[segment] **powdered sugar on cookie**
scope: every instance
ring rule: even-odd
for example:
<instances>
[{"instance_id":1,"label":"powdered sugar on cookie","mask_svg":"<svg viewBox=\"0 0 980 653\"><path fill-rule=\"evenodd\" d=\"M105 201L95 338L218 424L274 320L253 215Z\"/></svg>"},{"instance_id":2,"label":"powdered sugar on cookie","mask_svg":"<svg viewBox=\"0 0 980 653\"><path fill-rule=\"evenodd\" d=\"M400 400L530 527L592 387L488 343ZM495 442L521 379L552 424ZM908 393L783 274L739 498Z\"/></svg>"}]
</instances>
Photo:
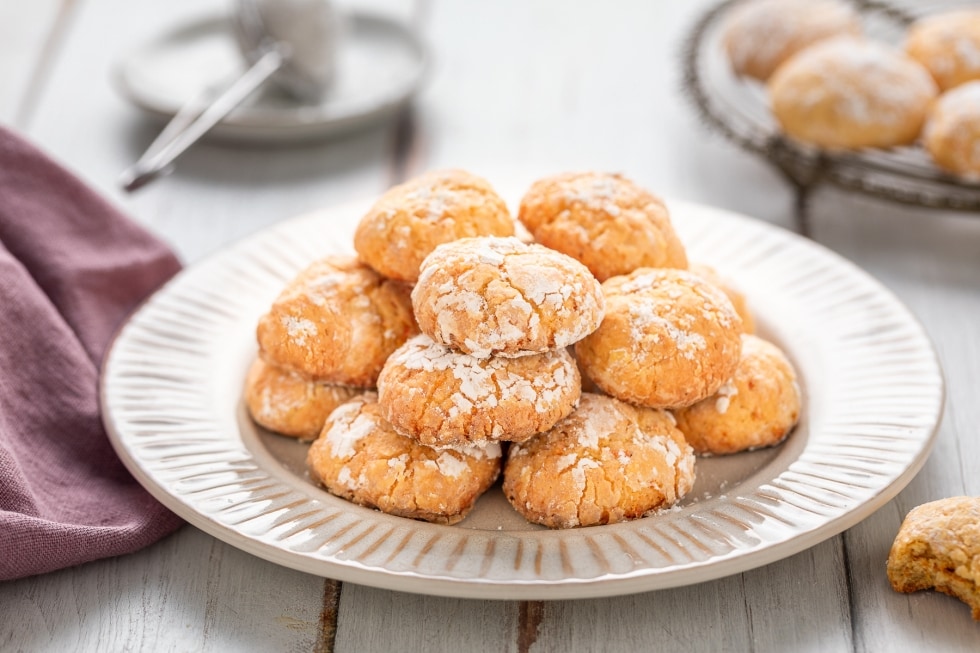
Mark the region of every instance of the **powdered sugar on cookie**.
<instances>
[{"instance_id":1,"label":"powdered sugar on cookie","mask_svg":"<svg viewBox=\"0 0 980 653\"><path fill-rule=\"evenodd\" d=\"M492 357L480 359L454 350L434 342L427 336L421 335L410 340L389 358L378 382L380 401L386 416L398 430L428 444L436 445L509 439L519 441L547 428L571 410L580 392L580 377L574 361L564 349L516 358Z\"/></svg>"},{"instance_id":2,"label":"powdered sugar on cookie","mask_svg":"<svg viewBox=\"0 0 980 653\"><path fill-rule=\"evenodd\" d=\"M433 449L397 433L380 413L376 393L366 393L362 397L341 406L328 419L321 437L313 443L307 456L312 477L333 493L359 504L375 507L392 514L442 523L457 523L471 510L476 500L496 479L500 468L500 447L472 455L464 448Z\"/></svg>"},{"instance_id":3,"label":"powdered sugar on cookie","mask_svg":"<svg viewBox=\"0 0 980 653\"><path fill-rule=\"evenodd\" d=\"M565 528L615 522L638 517L671 505L690 490L694 481L693 452L663 411L633 407L612 398L587 393L582 395L579 408L548 431L523 444L512 446L504 474L504 491L515 508L531 521L557 528Z\"/></svg>"},{"instance_id":4,"label":"powdered sugar on cookie","mask_svg":"<svg viewBox=\"0 0 980 653\"><path fill-rule=\"evenodd\" d=\"M519 356L551 350L574 343L595 329L602 320L604 301L599 284L586 267L569 257L539 245L526 244L515 238L482 237L463 239L439 246L423 262L419 279L412 293L413 305L420 328L434 340L480 358L493 355Z\"/></svg>"}]
</instances>

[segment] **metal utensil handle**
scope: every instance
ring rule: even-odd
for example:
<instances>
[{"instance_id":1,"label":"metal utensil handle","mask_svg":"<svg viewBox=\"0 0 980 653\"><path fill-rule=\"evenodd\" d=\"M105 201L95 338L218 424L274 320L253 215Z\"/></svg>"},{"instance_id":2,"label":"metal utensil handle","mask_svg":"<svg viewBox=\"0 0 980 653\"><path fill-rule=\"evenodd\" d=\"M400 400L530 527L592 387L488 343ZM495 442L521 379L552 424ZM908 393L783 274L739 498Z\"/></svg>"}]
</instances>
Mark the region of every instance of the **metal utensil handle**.
<instances>
[{"instance_id":1,"label":"metal utensil handle","mask_svg":"<svg viewBox=\"0 0 980 653\"><path fill-rule=\"evenodd\" d=\"M286 57L279 48L270 48L248 69L191 122L179 131L170 125L176 121L184 122L188 112L181 109L162 134L173 133L173 138L167 143L159 143L163 138L158 138L137 162L122 175L122 186L130 192L148 183L167 170L172 162L246 99L283 65Z\"/></svg>"}]
</instances>

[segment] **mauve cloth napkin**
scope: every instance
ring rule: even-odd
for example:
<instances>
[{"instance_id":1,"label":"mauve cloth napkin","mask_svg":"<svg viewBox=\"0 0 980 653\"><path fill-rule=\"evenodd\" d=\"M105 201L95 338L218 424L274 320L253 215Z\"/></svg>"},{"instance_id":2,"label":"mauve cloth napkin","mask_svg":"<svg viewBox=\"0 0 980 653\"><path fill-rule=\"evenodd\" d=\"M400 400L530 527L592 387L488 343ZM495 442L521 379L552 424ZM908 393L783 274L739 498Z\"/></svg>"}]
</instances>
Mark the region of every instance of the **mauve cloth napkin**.
<instances>
[{"instance_id":1,"label":"mauve cloth napkin","mask_svg":"<svg viewBox=\"0 0 980 653\"><path fill-rule=\"evenodd\" d=\"M23 577L137 550L175 530L182 522L149 495L128 473L109 444L100 416L98 382L101 359L111 337L128 313L144 298L178 271L180 264L168 248L108 204L76 178L12 132L0 126L0 580Z\"/></svg>"}]
</instances>

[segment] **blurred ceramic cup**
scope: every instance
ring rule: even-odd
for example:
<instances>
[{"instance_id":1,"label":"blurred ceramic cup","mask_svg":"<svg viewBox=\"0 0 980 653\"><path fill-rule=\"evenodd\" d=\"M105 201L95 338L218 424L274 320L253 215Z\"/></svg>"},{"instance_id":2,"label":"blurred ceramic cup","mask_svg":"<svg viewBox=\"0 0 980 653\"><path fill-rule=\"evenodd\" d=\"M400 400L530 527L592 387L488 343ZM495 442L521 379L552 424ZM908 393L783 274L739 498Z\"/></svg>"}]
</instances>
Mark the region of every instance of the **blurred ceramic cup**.
<instances>
[{"instance_id":1,"label":"blurred ceramic cup","mask_svg":"<svg viewBox=\"0 0 980 653\"><path fill-rule=\"evenodd\" d=\"M329 0L236 0L235 7L237 28L236 33L242 53L249 62L254 64L271 47L285 48L285 64L270 79L270 83L292 96L310 102L320 101L336 77L338 44L341 34L340 17L333 2Z\"/></svg>"}]
</instances>

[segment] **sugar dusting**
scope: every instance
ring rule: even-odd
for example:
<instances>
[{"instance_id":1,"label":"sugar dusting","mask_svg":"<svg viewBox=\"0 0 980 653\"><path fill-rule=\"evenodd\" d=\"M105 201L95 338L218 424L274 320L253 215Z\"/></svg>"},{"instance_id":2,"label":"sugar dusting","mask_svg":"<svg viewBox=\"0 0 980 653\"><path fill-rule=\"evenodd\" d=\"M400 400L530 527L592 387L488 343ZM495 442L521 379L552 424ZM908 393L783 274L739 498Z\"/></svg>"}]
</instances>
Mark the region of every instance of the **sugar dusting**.
<instances>
[{"instance_id":1,"label":"sugar dusting","mask_svg":"<svg viewBox=\"0 0 980 653\"><path fill-rule=\"evenodd\" d=\"M648 339L658 344L663 336L673 342L676 349L683 357L689 360L694 360L699 352L707 349L707 342L702 334L679 327L676 321L658 315L652 303L648 301L640 300L630 305L629 309L631 320L631 335L635 347L639 347Z\"/></svg>"},{"instance_id":2,"label":"sugar dusting","mask_svg":"<svg viewBox=\"0 0 980 653\"><path fill-rule=\"evenodd\" d=\"M656 411L664 416L663 429L654 426L646 431L633 415L631 408L623 409L617 400L584 393L579 408L569 419L571 432L576 433L576 439L569 452L556 456L554 468L556 475L570 475L572 489L579 504L584 500L589 470L603 469L604 482L623 485L636 490L642 489L655 477L671 502L690 491L694 478L694 455L689 446L684 449L668 432L674 427L668 412ZM670 473L664 478L657 467L645 467L643 484L628 470L633 459L640 451L659 456ZM516 446L511 450L514 456L524 456L523 448ZM619 471L613 471L609 464L617 466ZM653 426L655 420L643 423Z\"/></svg>"},{"instance_id":3,"label":"sugar dusting","mask_svg":"<svg viewBox=\"0 0 980 653\"><path fill-rule=\"evenodd\" d=\"M377 428L378 424L372 416L361 411L365 402L361 399L349 402L337 408L331 415L330 419L332 423L330 428L323 436L328 446L331 455L339 459L348 460L354 456L358 442Z\"/></svg>"},{"instance_id":4,"label":"sugar dusting","mask_svg":"<svg viewBox=\"0 0 980 653\"><path fill-rule=\"evenodd\" d=\"M447 212L454 194L449 188L436 188L434 184L420 187L406 194L405 198L410 201L423 203L423 211L421 217L429 222L436 223L447 217Z\"/></svg>"},{"instance_id":5,"label":"sugar dusting","mask_svg":"<svg viewBox=\"0 0 980 653\"><path fill-rule=\"evenodd\" d=\"M970 28L971 23L977 20L977 12L974 8L961 10L945 11L923 17L916 21L910 31L908 42L917 45L918 56L922 57L927 66L939 76L951 76L951 80L943 80L946 86L955 79L972 78L980 69L980 44L975 31Z\"/></svg>"},{"instance_id":6,"label":"sugar dusting","mask_svg":"<svg viewBox=\"0 0 980 653\"><path fill-rule=\"evenodd\" d=\"M719 289L688 272L673 270L655 270L632 276L614 288L612 292L628 296L627 306L633 351L641 351L652 343L656 345L672 343L681 356L689 360L696 360L701 353L709 348L705 333L710 324L716 324L727 329L740 319L727 296Z\"/></svg>"},{"instance_id":7,"label":"sugar dusting","mask_svg":"<svg viewBox=\"0 0 980 653\"><path fill-rule=\"evenodd\" d=\"M854 11L846 4L831 0L826 1L812 0L758 0L754 2L747 2L733 12L726 37L729 54L737 70L744 70L752 60L764 62L766 68L771 69L777 65L784 56L801 46L832 35L853 30L858 22Z\"/></svg>"},{"instance_id":8,"label":"sugar dusting","mask_svg":"<svg viewBox=\"0 0 980 653\"><path fill-rule=\"evenodd\" d=\"M435 461L436 466L441 474L453 478L459 478L468 472L469 468L468 462L460 458L448 451L444 451L439 454Z\"/></svg>"},{"instance_id":9,"label":"sugar dusting","mask_svg":"<svg viewBox=\"0 0 980 653\"><path fill-rule=\"evenodd\" d=\"M616 201L620 193L620 181L614 177L606 175L594 176L580 175L560 180L561 198L568 204L580 204L594 211L601 211L612 217L619 217L621 210Z\"/></svg>"},{"instance_id":10,"label":"sugar dusting","mask_svg":"<svg viewBox=\"0 0 980 653\"><path fill-rule=\"evenodd\" d=\"M308 382L290 373L286 373L282 381L276 382L267 381L262 384L259 396L259 405L254 407L259 412L256 416L260 421L275 422L280 416L301 408L308 400L306 394L312 393L313 389L307 389L306 393L296 391L296 387L303 383L313 387L313 382Z\"/></svg>"},{"instance_id":11,"label":"sugar dusting","mask_svg":"<svg viewBox=\"0 0 980 653\"><path fill-rule=\"evenodd\" d=\"M840 37L823 42L808 49L781 69L779 76L787 80L796 75L801 79L819 79L819 84L809 83L799 100L803 107L810 108L826 104L832 105L838 113L857 125L895 125L904 122L911 111L921 109L936 93L935 83L924 68L901 53L885 45L852 37Z\"/></svg>"},{"instance_id":12,"label":"sugar dusting","mask_svg":"<svg viewBox=\"0 0 980 653\"><path fill-rule=\"evenodd\" d=\"M391 356L388 364L401 366L408 370L431 372L449 371L459 386L448 412L449 419L496 407L498 403L515 401L532 406L539 414L551 410L571 391L576 379L575 362L564 349L540 354L541 367L553 368L552 374L524 374L507 359L498 357L479 358L456 351L432 341L428 336L420 335L411 339Z\"/></svg>"},{"instance_id":13,"label":"sugar dusting","mask_svg":"<svg viewBox=\"0 0 980 653\"><path fill-rule=\"evenodd\" d=\"M976 124L980 123L980 80L966 83L944 93L937 102L933 115L942 121L950 120L959 123L969 123Z\"/></svg>"},{"instance_id":14,"label":"sugar dusting","mask_svg":"<svg viewBox=\"0 0 980 653\"><path fill-rule=\"evenodd\" d=\"M515 355L567 346L583 338L597 327L602 318L605 306L600 286L584 266L569 257L538 245L524 243L515 237L490 237L463 239L441 245L426 259L413 295L413 302L425 302L427 310L435 315L434 335L443 343L461 343L473 356L484 358L500 352Z\"/></svg>"},{"instance_id":15,"label":"sugar dusting","mask_svg":"<svg viewBox=\"0 0 980 653\"><path fill-rule=\"evenodd\" d=\"M443 445L438 446L429 445L429 448L439 451L451 451L475 460L491 460L500 458L502 455L502 449L499 442L494 441L485 443Z\"/></svg>"},{"instance_id":16,"label":"sugar dusting","mask_svg":"<svg viewBox=\"0 0 980 653\"><path fill-rule=\"evenodd\" d=\"M730 404L731 398L738 394L738 388L732 380L729 380L720 387L716 393L717 397L714 404L716 412L723 414L727 413Z\"/></svg>"},{"instance_id":17,"label":"sugar dusting","mask_svg":"<svg viewBox=\"0 0 980 653\"><path fill-rule=\"evenodd\" d=\"M286 330L287 336L291 342L300 347L305 347L307 344L307 338L312 338L318 336L318 326L310 320L290 315L283 315L281 318L281 323Z\"/></svg>"}]
</instances>

